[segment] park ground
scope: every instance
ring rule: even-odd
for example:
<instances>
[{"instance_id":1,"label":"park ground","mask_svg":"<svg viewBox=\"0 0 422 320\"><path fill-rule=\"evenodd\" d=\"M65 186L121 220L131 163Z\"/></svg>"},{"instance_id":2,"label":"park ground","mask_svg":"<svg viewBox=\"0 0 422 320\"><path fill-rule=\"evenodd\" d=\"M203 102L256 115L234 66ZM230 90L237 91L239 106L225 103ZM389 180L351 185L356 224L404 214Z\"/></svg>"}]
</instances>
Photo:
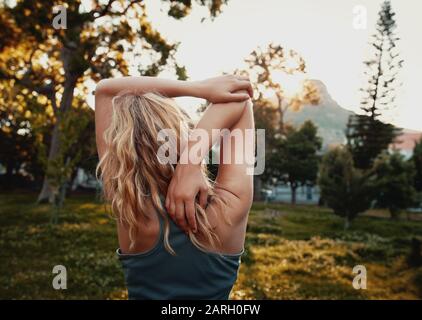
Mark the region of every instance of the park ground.
<instances>
[{"instance_id":1,"label":"park ground","mask_svg":"<svg viewBox=\"0 0 422 320\"><path fill-rule=\"evenodd\" d=\"M381 212L371 212L356 219L349 230L343 231L343 221L328 209L314 206L268 205L256 202L251 211L246 244L238 279L232 291L232 299L422 299L422 268L410 267L407 262L412 237L422 235L422 221L418 219L393 221ZM23 193L0 194L0 299L127 299L122 271L114 253L117 246L115 225L104 206L91 195L79 195L68 198L61 212L59 224L50 225L51 209L47 204L35 205L36 195ZM52 270L55 265L66 265L68 278L67 290L54 290L52 286L53 275ZM355 265L364 265L367 270L367 290L355 290L352 285L354 275L352 270Z\"/></svg>"}]
</instances>

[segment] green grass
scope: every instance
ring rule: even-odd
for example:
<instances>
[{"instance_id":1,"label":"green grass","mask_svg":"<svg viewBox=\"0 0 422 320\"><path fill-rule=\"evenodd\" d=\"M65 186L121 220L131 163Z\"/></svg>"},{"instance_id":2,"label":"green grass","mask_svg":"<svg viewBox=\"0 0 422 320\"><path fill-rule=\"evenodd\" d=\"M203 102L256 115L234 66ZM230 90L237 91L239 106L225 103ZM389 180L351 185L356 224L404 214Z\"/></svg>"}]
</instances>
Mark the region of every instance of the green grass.
<instances>
[{"instance_id":1,"label":"green grass","mask_svg":"<svg viewBox=\"0 0 422 320\"><path fill-rule=\"evenodd\" d=\"M238 279L232 293L233 299L420 299L422 295L422 268L412 268L407 265L406 258L409 252L411 237L422 234L422 221L394 221L384 218L364 216L356 218L349 231L343 231L343 221L328 209L311 206L268 205L256 203L251 211L246 244ZM96 202L92 196L78 196L67 199L61 214L59 224L53 226L49 222L51 211L48 205L35 205L35 194L2 194L0 200L0 299L119 299L127 297L122 272L114 252L118 245L114 221L108 215L103 205ZM66 266L68 275L68 290L54 290L52 286L52 268L60 264ZM355 290L352 286L353 276L352 267L359 264L366 266L368 273L368 290Z\"/></svg>"},{"instance_id":2,"label":"green grass","mask_svg":"<svg viewBox=\"0 0 422 320\"><path fill-rule=\"evenodd\" d=\"M35 298L60 299L98 299L126 297L123 276L118 262L113 254L117 246L114 221L107 214L103 205L94 202L92 197L79 197L75 199L69 198L61 214L59 225L50 225L50 207L46 205L35 205L35 197L26 195L1 195L0 200L0 255L2 263L0 265L0 298L8 298L31 299ZM55 265L66 265L68 277L67 290L54 290L52 286L53 275L52 270Z\"/></svg>"}]
</instances>

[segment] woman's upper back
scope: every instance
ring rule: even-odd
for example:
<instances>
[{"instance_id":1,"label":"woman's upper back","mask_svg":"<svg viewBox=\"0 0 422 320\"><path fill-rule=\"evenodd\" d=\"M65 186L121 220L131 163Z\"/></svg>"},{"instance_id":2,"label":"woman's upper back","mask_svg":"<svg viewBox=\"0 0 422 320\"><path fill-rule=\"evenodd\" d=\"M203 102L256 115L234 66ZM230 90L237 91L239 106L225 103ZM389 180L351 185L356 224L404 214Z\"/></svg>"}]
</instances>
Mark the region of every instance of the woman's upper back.
<instances>
[{"instance_id":1,"label":"woman's upper back","mask_svg":"<svg viewBox=\"0 0 422 320\"><path fill-rule=\"evenodd\" d=\"M130 299L228 299L232 287L236 279L241 255L243 250L236 254L220 254L209 252L203 252L193 245L188 237L173 221L169 220L169 241L176 255L172 255L164 248L163 239L163 219L158 213L159 230L155 245L147 251L136 254L124 254L119 248L117 253L122 264Z\"/></svg>"}]
</instances>

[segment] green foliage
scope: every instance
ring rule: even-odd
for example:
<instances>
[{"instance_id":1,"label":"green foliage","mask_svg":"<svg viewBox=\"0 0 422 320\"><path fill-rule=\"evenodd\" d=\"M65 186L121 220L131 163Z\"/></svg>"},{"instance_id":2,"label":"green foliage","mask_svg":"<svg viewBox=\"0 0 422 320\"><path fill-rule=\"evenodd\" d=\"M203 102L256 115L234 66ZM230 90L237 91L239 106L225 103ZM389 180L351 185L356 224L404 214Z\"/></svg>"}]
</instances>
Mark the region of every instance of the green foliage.
<instances>
[{"instance_id":1,"label":"green foliage","mask_svg":"<svg viewBox=\"0 0 422 320\"><path fill-rule=\"evenodd\" d=\"M345 228L348 228L350 223L358 214L363 212L369 208L372 200L373 184L371 177L366 173L354 167L353 159L351 153L345 148L337 148L328 152L323 158L320 168L318 183L321 190L321 195L325 203L333 210L335 214L345 218Z\"/></svg>"},{"instance_id":2,"label":"green foliage","mask_svg":"<svg viewBox=\"0 0 422 320\"><path fill-rule=\"evenodd\" d=\"M247 70L236 71L236 73L249 76L253 86L255 95L253 100L254 106L254 115L257 129L265 129L266 146L265 150L266 154L266 169L263 175L254 177L255 198L260 200L262 183L271 184L274 180L278 180L282 179L279 167L280 144L279 140L285 135L286 127L284 120L284 116L289 109L296 111L304 104L317 104L319 101L319 92L312 82L306 81L302 84L301 92L297 92L293 97L286 97L282 84L277 79L277 75L282 74L289 75L305 73L306 65L305 61L301 55L292 49L287 49L280 45L272 43L264 48L259 47L250 54L245 60L247 66ZM276 102L265 97L269 92L274 96Z\"/></svg>"},{"instance_id":3,"label":"green foliage","mask_svg":"<svg viewBox=\"0 0 422 320\"><path fill-rule=\"evenodd\" d=\"M414 277L414 283L415 281L417 288L418 286L419 293L422 297L422 266L418 271Z\"/></svg>"},{"instance_id":4,"label":"green foliage","mask_svg":"<svg viewBox=\"0 0 422 320\"><path fill-rule=\"evenodd\" d=\"M264 100L256 100L254 103L254 111L255 129L265 129L265 151L266 167L262 175L258 176L254 176L255 184L257 181L262 182L271 183L273 179L274 175L273 171L275 170L274 163L273 158L274 160L273 152L277 151L277 142L279 138L278 129L278 110L270 105L268 101ZM261 190L255 190L255 197L259 194ZM277 175L275 178L279 178Z\"/></svg>"},{"instance_id":5,"label":"green foliage","mask_svg":"<svg viewBox=\"0 0 422 320\"><path fill-rule=\"evenodd\" d=\"M63 204L66 192L76 171L77 167L83 168L88 172L92 173L98 160L95 143L94 126L94 111L86 106L82 100L78 99L79 104L63 114L58 129L58 137L60 140L60 148L53 160L48 157L47 145L41 143L39 146L38 158L43 167L51 189L50 202L54 205L52 209L52 221L57 223L59 212Z\"/></svg>"},{"instance_id":6,"label":"green foliage","mask_svg":"<svg viewBox=\"0 0 422 320\"><path fill-rule=\"evenodd\" d=\"M295 203L296 188L300 185L307 183L315 184L318 170L318 157L317 152L320 150L322 143L321 139L317 136L317 128L311 121L307 121L298 129L291 127L286 131L286 135L279 138L272 153L269 156L267 170L267 175L271 175L272 178L280 180L284 178L290 184L292 192L292 203Z\"/></svg>"},{"instance_id":7,"label":"green foliage","mask_svg":"<svg viewBox=\"0 0 422 320\"><path fill-rule=\"evenodd\" d=\"M181 19L188 15L192 9L192 0L164 0L163 2L169 2L168 15L176 19ZM200 5L207 6L210 12L212 18L216 17L222 10L223 5L229 1L227 0L195 0L193 1Z\"/></svg>"},{"instance_id":8,"label":"green foliage","mask_svg":"<svg viewBox=\"0 0 422 320\"><path fill-rule=\"evenodd\" d=\"M410 267L422 267L422 238L420 237L413 237L412 240L411 252L408 256L407 261ZM422 289L422 285L420 288Z\"/></svg>"},{"instance_id":9,"label":"green foliage","mask_svg":"<svg viewBox=\"0 0 422 320\"><path fill-rule=\"evenodd\" d=\"M270 151L270 148L274 148L277 141L278 133L278 112L277 108L274 108L268 100L256 100L254 103L254 113L255 129L265 129L265 135L266 151Z\"/></svg>"},{"instance_id":10,"label":"green foliage","mask_svg":"<svg viewBox=\"0 0 422 320\"><path fill-rule=\"evenodd\" d=\"M88 80L98 81L103 78L119 75L128 75L129 67L136 67L141 75L155 76L165 69L173 69L180 79L187 79L186 68L177 64L175 57L177 44L169 43L153 26L148 17L147 7L142 0L121 0L93 1L83 2L76 0L63 1L59 0L52 1L46 6L40 2L19 0L15 2L1 2L0 10L0 86L8 84L17 88L27 97L22 102L23 113L31 107L27 104L42 97L38 102L45 107L40 112L52 109L53 124L47 137L46 153L48 157L45 168L46 178L38 200L42 201L52 197L52 193L56 192L57 184L67 180L58 177L67 177L72 174L70 170L78 160L72 158L80 153L69 153L65 135L62 131L63 126L60 121L67 121L69 110L75 106L75 92L79 91L87 94L88 89L86 85ZM178 19L190 14L193 1L167 1L168 12L170 16ZM52 23L54 16L52 8L61 4L66 7L67 28L58 30L54 29ZM226 0L196 0L197 5L207 6L212 17L218 16ZM79 132L79 136L86 136L85 132ZM136 66L129 62L135 60Z\"/></svg>"},{"instance_id":11,"label":"green foliage","mask_svg":"<svg viewBox=\"0 0 422 320\"><path fill-rule=\"evenodd\" d=\"M11 108L6 109L0 108L0 163L4 165L6 169L6 173L5 176L8 181L2 181L2 185L8 185L8 187L13 187L14 183L13 178L18 175L19 170L27 166L29 173L37 173L31 170L31 166L37 162L36 159L35 138L32 132L29 122L23 113Z\"/></svg>"},{"instance_id":12,"label":"green foliage","mask_svg":"<svg viewBox=\"0 0 422 320\"><path fill-rule=\"evenodd\" d=\"M398 153L393 153L392 155L384 154L375 164L374 172L376 179L376 197L377 205L382 208L386 208L390 211L392 218L397 218L400 211L409 207L414 203L415 194L415 190L413 186L414 176L414 167L412 161L406 161L403 156Z\"/></svg>"},{"instance_id":13,"label":"green foliage","mask_svg":"<svg viewBox=\"0 0 422 320\"><path fill-rule=\"evenodd\" d=\"M39 152L39 145L46 143L48 133L52 127L52 118L39 99L24 92L20 92L19 88L13 87L12 81L6 81L0 84L0 163L6 167L6 174L2 177L5 179L0 182L0 186L10 190L16 187L28 187L41 180L44 173L40 162L38 158Z\"/></svg>"},{"instance_id":14,"label":"green foliage","mask_svg":"<svg viewBox=\"0 0 422 320\"><path fill-rule=\"evenodd\" d=\"M364 114L362 115L352 115L349 119L346 135L348 140L348 145L353 155L356 167L363 169L369 169L378 155L390 145L398 134L400 130L389 124L382 122L379 118L383 112L394 108L395 98L395 90L397 86L397 75L402 66L403 62L400 58L397 48L397 43L400 39L395 35L395 30L397 26L395 20L395 14L392 10L390 1L388 0L382 3L376 28L377 32L373 36L371 47L373 50L373 58L363 62L367 68L365 75L368 79L368 83L367 87L361 90L364 94L361 103L361 108Z\"/></svg>"},{"instance_id":15,"label":"green foliage","mask_svg":"<svg viewBox=\"0 0 422 320\"><path fill-rule=\"evenodd\" d=\"M422 192L422 137L415 145L413 152L412 160L414 164L415 172L414 181L414 185L415 189L419 192Z\"/></svg>"},{"instance_id":16,"label":"green foliage","mask_svg":"<svg viewBox=\"0 0 422 320\"><path fill-rule=\"evenodd\" d=\"M368 75L368 87L362 91L367 94L363 96L362 108L373 120L379 116L381 111L391 109L395 101L395 90L398 84L397 79L398 72L402 68L403 62L398 52L397 43L400 39L395 32L397 25L395 18L395 14L392 9L390 0L387 0L382 3L376 27L376 32L371 43L374 54L373 58L364 62L368 69L365 75Z\"/></svg>"},{"instance_id":17,"label":"green foliage","mask_svg":"<svg viewBox=\"0 0 422 320\"><path fill-rule=\"evenodd\" d=\"M369 116L365 115L350 115L349 118L346 129L347 145L353 156L354 162L356 167L362 169L370 169L376 159L384 150L388 149L389 146L394 140L400 131L391 124L383 122L377 119L373 119Z\"/></svg>"}]
</instances>

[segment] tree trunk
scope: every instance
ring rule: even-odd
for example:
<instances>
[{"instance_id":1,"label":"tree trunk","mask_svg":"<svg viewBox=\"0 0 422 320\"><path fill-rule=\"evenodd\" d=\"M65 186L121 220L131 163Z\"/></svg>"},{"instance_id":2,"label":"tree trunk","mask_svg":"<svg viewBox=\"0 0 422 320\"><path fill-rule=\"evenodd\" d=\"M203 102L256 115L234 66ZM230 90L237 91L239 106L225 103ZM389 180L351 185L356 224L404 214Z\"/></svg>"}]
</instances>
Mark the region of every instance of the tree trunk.
<instances>
[{"instance_id":1,"label":"tree trunk","mask_svg":"<svg viewBox=\"0 0 422 320\"><path fill-rule=\"evenodd\" d=\"M262 182L259 176L254 175L253 180L254 187L254 191L253 200L256 201L261 201L262 199L262 191L261 193L262 187Z\"/></svg>"},{"instance_id":2,"label":"tree trunk","mask_svg":"<svg viewBox=\"0 0 422 320\"><path fill-rule=\"evenodd\" d=\"M350 220L348 216L346 216L344 222L344 230L348 230L350 227Z\"/></svg>"},{"instance_id":3,"label":"tree trunk","mask_svg":"<svg viewBox=\"0 0 422 320\"><path fill-rule=\"evenodd\" d=\"M53 130L50 147L48 157L48 159L47 166L50 161L54 159L58 153L59 149L59 136L60 116L59 118L58 116L55 124ZM49 201L47 202L52 203L54 199L53 200L53 195L52 190L49 184L47 175L44 176L43 185L40 194L39 194L37 202L39 203Z\"/></svg>"},{"instance_id":4,"label":"tree trunk","mask_svg":"<svg viewBox=\"0 0 422 320\"><path fill-rule=\"evenodd\" d=\"M14 172L16 168L17 168L16 163L13 159L9 159L11 160L7 162L6 166L5 181L5 185L8 184L8 186L12 188L15 187L15 182L14 175L16 175L17 171L15 174Z\"/></svg>"},{"instance_id":5,"label":"tree trunk","mask_svg":"<svg viewBox=\"0 0 422 320\"><path fill-rule=\"evenodd\" d=\"M56 118L56 122L53 130L49 152L47 166L58 155L60 148L60 127L62 118L64 117L67 111L71 108L73 99L73 94L76 84L78 76L68 76L65 81L63 95L60 104L60 110L57 111ZM37 201L38 203L47 201L51 203L54 201L53 196L52 190L49 184L47 176L45 175L42 188Z\"/></svg>"},{"instance_id":6,"label":"tree trunk","mask_svg":"<svg viewBox=\"0 0 422 320\"><path fill-rule=\"evenodd\" d=\"M279 114L279 121L280 133L283 134L285 133L284 128L284 115L283 102L283 98L281 94L276 94L278 102Z\"/></svg>"},{"instance_id":7,"label":"tree trunk","mask_svg":"<svg viewBox=\"0 0 422 320\"><path fill-rule=\"evenodd\" d=\"M291 204L295 205L296 203L296 193L297 187L296 183L291 183Z\"/></svg>"},{"instance_id":8,"label":"tree trunk","mask_svg":"<svg viewBox=\"0 0 422 320\"><path fill-rule=\"evenodd\" d=\"M413 237L411 243L411 252L407 260L408 264L412 267L418 267L422 266L422 238L417 237Z\"/></svg>"},{"instance_id":9,"label":"tree trunk","mask_svg":"<svg viewBox=\"0 0 422 320\"><path fill-rule=\"evenodd\" d=\"M397 221L395 220L399 220L400 214L400 210L398 210L394 208L390 208L389 212L390 210L390 213L391 219Z\"/></svg>"}]
</instances>

